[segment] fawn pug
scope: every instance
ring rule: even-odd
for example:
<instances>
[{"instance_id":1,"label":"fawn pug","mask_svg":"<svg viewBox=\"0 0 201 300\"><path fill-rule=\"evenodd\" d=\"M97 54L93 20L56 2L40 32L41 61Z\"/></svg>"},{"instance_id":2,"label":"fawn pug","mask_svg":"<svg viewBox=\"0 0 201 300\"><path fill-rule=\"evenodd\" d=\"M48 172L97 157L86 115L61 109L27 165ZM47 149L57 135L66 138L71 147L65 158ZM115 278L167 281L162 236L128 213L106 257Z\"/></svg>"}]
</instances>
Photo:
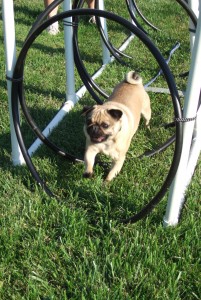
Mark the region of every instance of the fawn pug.
<instances>
[{"instance_id":1,"label":"fawn pug","mask_svg":"<svg viewBox=\"0 0 201 300\"><path fill-rule=\"evenodd\" d=\"M120 171L122 167L133 136L137 130L139 125L141 114L145 119L147 127L151 118L151 110L149 97L143 86L141 77L134 71L129 71L125 78L125 79L116 86L113 91L107 102L101 105L95 105L91 107L84 107L83 112L86 118L84 127L84 131L86 138L86 149L84 158L85 166L84 177L91 177L93 173L93 169L95 158L98 153L104 153L112 158L112 166L106 178L106 181L111 181Z\"/></svg>"}]
</instances>

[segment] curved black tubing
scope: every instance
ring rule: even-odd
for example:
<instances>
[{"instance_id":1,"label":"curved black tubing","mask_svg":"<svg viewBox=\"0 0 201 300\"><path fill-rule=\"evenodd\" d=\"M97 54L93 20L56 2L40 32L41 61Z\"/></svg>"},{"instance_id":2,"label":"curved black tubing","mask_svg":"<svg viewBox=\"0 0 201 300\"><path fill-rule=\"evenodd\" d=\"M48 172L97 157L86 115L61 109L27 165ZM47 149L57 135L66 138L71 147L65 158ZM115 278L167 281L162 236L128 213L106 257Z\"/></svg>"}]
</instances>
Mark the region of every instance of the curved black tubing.
<instances>
[{"instance_id":1,"label":"curved black tubing","mask_svg":"<svg viewBox=\"0 0 201 300\"><path fill-rule=\"evenodd\" d=\"M129 218L121 221L125 224L130 223L134 223L141 219L145 216L152 210L153 210L156 205L160 202L160 200L163 196L163 189L161 189L157 195L138 213L135 215ZM186 11L193 23L196 29L197 26L197 17L186 2L182 0L176 0ZM157 153L162 151L165 149L175 141L176 137L174 134L172 137L168 139L165 143L158 147L156 150L145 153L144 155L148 156L152 156Z\"/></svg>"},{"instance_id":2,"label":"curved black tubing","mask_svg":"<svg viewBox=\"0 0 201 300\"><path fill-rule=\"evenodd\" d=\"M20 126L18 108L18 99L19 97L22 109L28 122L37 135L39 135L39 132L33 128L36 124L32 123L31 116L27 114L25 101L23 93L23 81L19 82L22 77L23 79L24 68L27 52L38 35L51 24L62 19L70 17L82 16L86 15L87 16L94 15L98 17L103 17L119 23L124 26L140 39L150 51L158 63L163 72L165 78L167 82L172 98L175 118L181 119L182 115L178 92L172 75L162 55L149 38L140 29L121 17L105 11L86 9L76 9L70 11L61 13L37 26L27 38L17 60L13 76L18 82L13 82L12 87L12 102L13 120L19 144L28 167L33 176L36 180L50 196L53 194L40 177L33 164L24 143ZM135 222L149 213L163 197L167 191L176 173L180 158L182 142L182 122L176 122L176 135L175 148L172 162L167 176L160 190L154 198L146 205L144 209L134 216L128 219L121 221L124 223ZM43 141L43 136L37 136L45 143L47 139L46 137Z\"/></svg>"},{"instance_id":3,"label":"curved black tubing","mask_svg":"<svg viewBox=\"0 0 201 300\"><path fill-rule=\"evenodd\" d=\"M102 40L109 51L115 58L120 64L125 65L125 63L121 58L119 55L120 53L119 50L117 54L117 52L113 45L110 43L105 35L104 31L102 27L101 22L99 18L96 18L96 23L98 27L100 34L102 38Z\"/></svg>"},{"instance_id":4,"label":"curved black tubing","mask_svg":"<svg viewBox=\"0 0 201 300\"><path fill-rule=\"evenodd\" d=\"M157 31L159 30L159 29L148 21L141 12L138 7L135 0L130 0L132 5L133 5L136 11L142 19L148 26Z\"/></svg>"},{"instance_id":5,"label":"curved black tubing","mask_svg":"<svg viewBox=\"0 0 201 300\"><path fill-rule=\"evenodd\" d=\"M139 23L137 20L133 11L133 8L129 0L125 0L126 2L127 8L131 18L138 28L142 30L146 35L147 33L144 29Z\"/></svg>"},{"instance_id":6,"label":"curved black tubing","mask_svg":"<svg viewBox=\"0 0 201 300\"><path fill-rule=\"evenodd\" d=\"M96 93L95 91L96 91L102 96L106 99L110 96L109 95L99 87L93 79L88 73L86 69L80 56L79 48L78 44L77 31L78 26L75 26L73 32L73 44L74 56L74 60L78 73L84 84L87 89L93 98L98 104L102 104L103 102ZM74 2L73 8L76 9L82 8L84 3L84 0L79 0ZM75 16L73 20L77 25L79 21L79 18ZM96 0L95 3L96 8L98 9L98 1ZM96 21L100 18L96 17ZM95 23L94 26L96 26ZM99 26L98 23L97 26ZM108 41L105 42L108 43Z\"/></svg>"},{"instance_id":7,"label":"curved black tubing","mask_svg":"<svg viewBox=\"0 0 201 300\"><path fill-rule=\"evenodd\" d=\"M13 121L15 129L16 134L20 148L26 163L32 175L35 179L36 181L49 196L55 196L47 186L45 182L42 180L33 164L28 152L25 146L23 138L21 131L19 118L18 101L18 94L17 92L19 87L19 83L15 82L13 82L12 85L12 111ZM17 72L15 72L15 75L17 75Z\"/></svg>"},{"instance_id":8,"label":"curved black tubing","mask_svg":"<svg viewBox=\"0 0 201 300\"><path fill-rule=\"evenodd\" d=\"M197 25L197 18L195 14L191 8L189 6L184 0L176 0L178 3L179 4L182 6L187 13L193 23L196 29Z\"/></svg>"},{"instance_id":9,"label":"curved black tubing","mask_svg":"<svg viewBox=\"0 0 201 300\"><path fill-rule=\"evenodd\" d=\"M108 39L106 36L101 23L100 18L97 17L96 19L96 23L102 39L104 43L107 48L117 61L123 65L125 65L125 62L120 58L123 56L128 58L132 58L131 57L125 54L115 47L112 44ZM95 7L96 9L100 9L99 4L99 0L95 0Z\"/></svg>"},{"instance_id":10,"label":"curved black tubing","mask_svg":"<svg viewBox=\"0 0 201 300\"><path fill-rule=\"evenodd\" d=\"M75 64L81 79L89 92L94 99L98 104L102 104L103 102L96 93L97 91L99 95L100 95L104 97L106 100L109 96L105 91L101 89L91 77L88 73L84 65L80 55L78 43L77 32L77 27L75 27L73 33L74 58ZM132 58L121 52L113 46L105 35L105 33L102 27L102 25L100 21L100 18L96 16L96 25L94 24L98 29L103 42L113 57L120 63L125 65L125 63L121 58L121 56L124 56L128 58ZM83 5L84 0L80 0L75 6L77 8L81 8ZM99 1L97 0L95 2L95 8L99 10ZM79 22L78 18L74 18L74 20L77 24Z\"/></svg>"},{"instance_id":11,"label":"curved black tubing","mask_svg":"<svg viewBox=\"0 0 201 300\"><path fill-rule=\"evenodd\" d=\"M192 21L195 27L197 26L197 18L195 14L192 9L191 9L186 1L182 0L176 0L184 9L187 13ZM132 5L128 3L127 4L130 12L131 9L131 14L133 17L133 13L131 7L133 5L136 10L136 11L146 24L150 26L151 28L155 30L159 30L159 29L148 21L143 15L139 9L137 5L135 0L130 0L132 4Z\"/></svg>"},{"instance_id":12,"label":"curved black tubing","mask_svg":"<svg viewBox=\"0 0 201 300\"><path fill-rule=\"evenodd\" d=\"M171 136L166 142L161 145L160 145L154 150L147 151L139 157L147 156L148 157L155 155L155 154L165 150L168 147L173 143L174 143L175 139L175 135ZM197 18L193 11L192 10L186 2L182 0L176 0L185 10L189 16L195 27L196 29L197 25Z\"/></svg>"},{"instance_id":13,"label":"curved black tubing","mask_svg":"<svg viewBox=\"0 0 201 300\"><path fill-rule=\"evenodd\" d=\"M140 158L140 159L144 157L151 157L157 153L159 153L163 151L168 147L174 142L175 142L175 138L176 138L174 134L173 136L169 138L166 142L156 148L157 149L152 150L148 150L138 157ZM175 127L175 122L174 125Z\"/></svg>"},{"instance_id":14,"label":"curved black tubing","mask_svg":"<svg viewBox=\"0 0 201 300\"><path fill-rule=\"evenodd\" d=\"M73 31L73 40L74 58L75 64L80 77L82 80L87 89L93 98L98 104L102 104L103 102L95 92L96 91L102 96L106 99L107 99L109 95L102 90L95 82L88 73L86 69L80 56L79 48L78 44L77 31L77 27L75 27ZM76 17L73 19L76 21L77 25L79 21L77 17Z\"/></svg>"},{"instance_id":15,"label":"curved black tubing","mask_svg":"<svg viewBox=\"0 0 201 300\"><path fill-rule=\"evenodd\" d=\"M74 33L74 49L75 63L79 74L83 82L87 88L89 92L98 104L101 104L102 102L99 97L95 92L96 91L102 96L107 99L108 98L108 94L99 87L94 81L88 73L84 65L80 56L77 38L77 31L75 28ZM126 55L118 51L106 38L101 25L97 16L96 19L99 31L104 42L106 46L112 55L122 64L124 63L122 59L117 55L118 53L123 56L127 56ZM187 3L182 0L175 0L184 8L191 19L195 26L197 25L197 19L194 13L191 9L187 4ZM132 1L135 1L133 0L126 0L127 5L128 9L132 9ZM77 7L81 8L83 4L83 0L79 0L78 3ZM95 3L97 9L99 9L99 5L98 4L99 0L96 0ZM163 72L159 71L161 72L151 80L152 82ZM162 149L164 150L165 149L164 145L162 145ZM169 141L167 141L167 148L169 144ZM133 10L132 13L133 15ZM135 17L134 20L135 22Z\"/></svg>"}]
</instances>

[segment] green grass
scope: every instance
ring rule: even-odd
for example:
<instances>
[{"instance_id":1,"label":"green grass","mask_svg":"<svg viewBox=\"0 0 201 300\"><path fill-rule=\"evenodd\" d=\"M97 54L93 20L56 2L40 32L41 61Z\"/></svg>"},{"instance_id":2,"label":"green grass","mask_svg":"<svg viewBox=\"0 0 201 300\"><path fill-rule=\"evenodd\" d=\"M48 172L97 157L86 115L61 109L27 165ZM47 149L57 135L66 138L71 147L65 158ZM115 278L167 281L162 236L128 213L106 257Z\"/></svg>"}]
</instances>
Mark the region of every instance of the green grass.
<instances>
[{"instance_id":1,"label":"green grass","mask_svg":"<svg viewBox=\"0 0 201 300\"><path fill-rule=\"evenodd\" d=\"M5 60L3 42L2 21L0 21L1 32L0 61L0 93L1 97L0 114L0 299L29 300L71 299L116 300L147 299L188 300L201 298L200 283L200 187L201 169L199 161L192 181L186 194L186 200L178 227L164 229L163 222L168 194L150 215L135 224L124 226L118 221L136 213L159 191L171 165L174 146L169 147L165 152L141 160L137 157L148 149L154 149L174 133L174 129L164 129L161 124L173 121L173 110L170 95L150 93L153 113L150 133L145 128L142 122L129 150L126 161L121 172L110 185L104 186L105 167L97 165L95 169L95 176L92 180L82 179L83 164L74 164L58 156L43 145L33 156L33 162L40 174L58 198L50 198L38 187L26 166L16 167L12 166L7 94L5 76ZM54 116L65 100L66 88L63 30L62 22L60 22L61 31L55 38L44 32L33 43L26 60L24 81L27 104L36 123L43 129ZM176 1L159 0L138 1L140 9L152 23L162 30L155 32L147 27L150 37L165 57L177 40L182 44L170 60L170 68L174 76L178 89L186 90L187 79L178 76L189 70L189 46L188 17ZM128 65L123 66L116 62L111 63L96 81L109 94L115 85L129 69L138 69L146 82L158 72L158 65L150 53L136 37L125 51L134 59L126 61ZM84 121L81 112L83 105L95 102L87 92L76 106L51 134L50 139L66 151L81 158L84 154L85 141L82 129ZM80 23L78 35L81 56L89 73L93 74L101 65L101 53L100 40L96 27L89 24L84 18ZM21 49L24 41L33 23L43 8L43 1L38 0L32 1L19 0L14 1L15 9L17 54ZM118 48L127 35L125 29L113 22L108 22L108 32L111 42ZM124 1L105 1L105 8L129 19ZM22 130L27 148L35 140L34 135L22 116ZM162 75L153 85L163 87L168 87ZM80 88L82 83L75 69L75 77L76 91ZM100 156L101 161L110 162L107 158Z\"/></svg>"}]
</instances>

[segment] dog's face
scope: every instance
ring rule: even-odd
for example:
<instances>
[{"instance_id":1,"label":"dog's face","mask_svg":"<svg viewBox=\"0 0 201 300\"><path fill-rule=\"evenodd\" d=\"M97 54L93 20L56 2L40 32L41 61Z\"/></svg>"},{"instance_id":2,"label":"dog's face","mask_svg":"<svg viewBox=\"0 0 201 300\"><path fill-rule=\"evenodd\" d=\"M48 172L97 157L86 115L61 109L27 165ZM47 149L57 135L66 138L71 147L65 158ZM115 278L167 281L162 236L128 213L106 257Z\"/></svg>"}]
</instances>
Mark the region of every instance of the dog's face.
<instances>
[{"instance_id":1,"label":"dog's face","mask_svg":"<svg viewBox=\"0 0 201 300\"><path fill-rule=\"evenodd\" d=\"M112 138L120 131L121 127L121 123L122 111L118 109L114 108L116 107L110 109L104 108L104 105L96 105L92 107L86 107L83 109L83 113L86 117L86 121L84 129L85 133L89 136L92 143L100 143L104 142L110 138Z\"/></svg>"}]
</instances>

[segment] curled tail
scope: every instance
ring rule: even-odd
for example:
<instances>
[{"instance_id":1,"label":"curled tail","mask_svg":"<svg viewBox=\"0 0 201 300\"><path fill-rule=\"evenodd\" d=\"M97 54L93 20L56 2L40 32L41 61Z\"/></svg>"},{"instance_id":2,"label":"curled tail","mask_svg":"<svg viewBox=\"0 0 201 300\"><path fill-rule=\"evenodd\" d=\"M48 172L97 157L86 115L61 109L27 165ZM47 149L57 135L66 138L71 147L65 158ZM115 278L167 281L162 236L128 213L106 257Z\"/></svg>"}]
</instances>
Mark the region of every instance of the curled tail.
<instances>
[{"instance_id":1,"label":"curled tail","mask_svg":"<svg viewBox=\"0 0 201 300\"><path fill-rule=\"evenodd\" d=\"M136 72L135 71L131 71L127 73L125 79L125 81L131 84L142 84L142 79L140 75Z\"/></svg>"}]
</instances>

